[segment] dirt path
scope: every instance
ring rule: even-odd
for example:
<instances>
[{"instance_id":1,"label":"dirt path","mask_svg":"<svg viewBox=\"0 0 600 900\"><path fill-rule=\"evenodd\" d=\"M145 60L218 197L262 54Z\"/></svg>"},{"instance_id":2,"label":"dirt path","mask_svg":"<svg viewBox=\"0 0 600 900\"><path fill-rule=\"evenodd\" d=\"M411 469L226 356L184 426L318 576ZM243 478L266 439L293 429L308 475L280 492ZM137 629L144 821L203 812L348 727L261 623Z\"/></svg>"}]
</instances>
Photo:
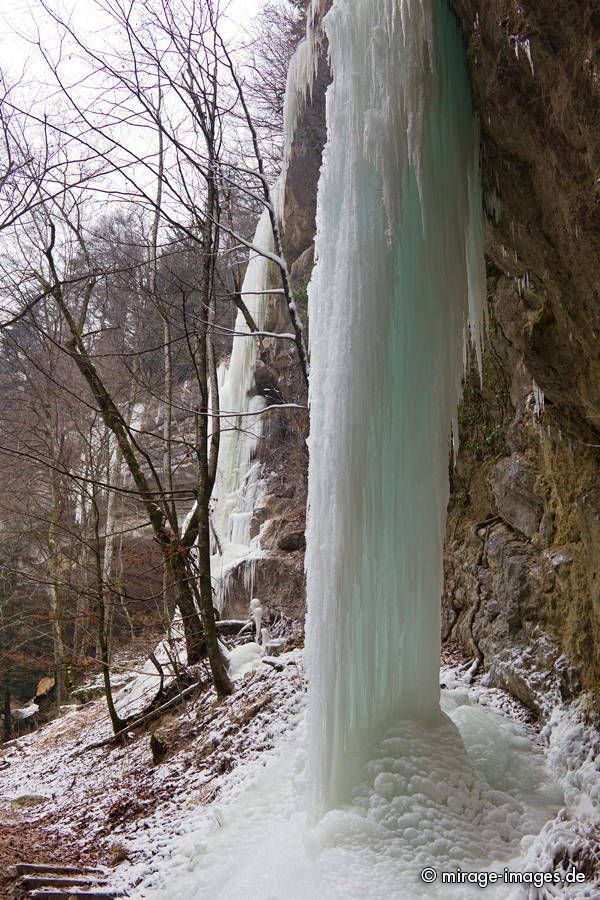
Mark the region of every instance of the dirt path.
<instances>
[{"instance_id":1,"label":"dirt path","mask_svg":"<svg viewBox=\"0 0 600 900\"><path fill-rule=\"evenodd\" d=\"M27 809L21 809L10 803L0 801L0 900L14 900L23 896L19 891L16 885L12 868L18 862L34 863L45 862L74 865L95 864L97 860L82 856L81 851L70 841L61 846L58 842L56 834L46 829L43 822L30 820Z\"/></svg>"}]
</instances>

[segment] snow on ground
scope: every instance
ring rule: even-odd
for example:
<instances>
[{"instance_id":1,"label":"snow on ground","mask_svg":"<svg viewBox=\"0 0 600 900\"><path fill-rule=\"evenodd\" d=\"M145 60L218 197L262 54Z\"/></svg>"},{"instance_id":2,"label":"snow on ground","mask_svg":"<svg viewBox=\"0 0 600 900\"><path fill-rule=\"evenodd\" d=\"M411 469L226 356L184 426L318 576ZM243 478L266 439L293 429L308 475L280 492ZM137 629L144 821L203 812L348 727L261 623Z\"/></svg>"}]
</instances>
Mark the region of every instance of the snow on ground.
<instances>
[{"instance_id":1,"label":"snow on ground","mask_svg":"<svg viewBox=\"0 0 600 900\"><path fill-rule=\"evenodd\" d=\"M540 736L529 713L504 692L465 681L465 667L453 659L442 671L444 717L431 729L400 722L377 747L352 804L327 815L317 826L307 826L304 739L304 682L301 651L294 650L266 664L258 658L241 667L235 695L219 705L210 689L180 704L152 726L167 748L164 762L153 764L148 733L133 734L127 745L85 749L111 733L102 699L66 711L58 720L0 750L0 758L11 764L0 772L0 820L13 822L16 815L33 827L43 826L52 837L53 849L78 847L97 862L120 862L113 879L138 900L302 900L309 897L319 900L479 896L481 888L423 885L417 871L425 865L464 870L567 871L574 860L588 874L593 869L599 794L598 737L575 708L558 713ZM513 893L506 886L486 888L485 897L599 897L600 885L543 889L546 893ZM158 688L149 670L131 676L117 698L122 707L145 702ZM21 807L23 798L38 798ZM541 745L550 741L546 757Z\"/></svg>"},{"instance_id":2,"label":"snow on ground","mask_svg":"<svg viewBox=\"0 0 600 900\"><path fill-rule=\"evenodd\" d=\"M184 900L191 897L242 900L349 900L452 896L459 898L478 895L480 888L423 885L417 871L432 864L440 870L510 868L519 871L523 866L521 840L540 831L546 821L555 815L563 800L526 728L491 708L497 692L467 688L459 683L458 674L448 669L443 674L444 681L454 678L456 686L442 694L445 716L431 729L411 723L399 723L376 748L364 782L349 807L328 813L317 826L307 827L305 812L306 792L303 721L280 737L279 752L246 768L233 793L222 793L217 807L198 811L184 836L172 840L165 861L157 860L133 895L140 900ZM503 888L487 891L490 897L509 897Z\"/></svg>"},{"instance_id":3,"label":"snow on ground","mask_svg":"<svg viewBox=\"0 0 600 900\"><path fill-rule=\"evenodd\" d=\"M110 735L110 725L103 698L81 706L64 708L61 717L33 733L0 748L0 760L10 764L0 771L0 823L19 813L23 820L46 828L53 837L53 848L76 844L98 862L129 860L115 875L115 883L127 886L152 870L153 862L171 837L185 833L196 809L210 804L226 785L230 791L238 778L237 772L251 759L267 758L277 736L295 723L303 701L304 684L298 651L291 651L277 659L278 668L264 663L237 683L235 695L218 704L213 691L209 689L171 709L151 730L157 730L169 747L165 761L154 766L147 731L134 734L125 746L107 746L97 749L85 749ZM147 671L136 674L116 696L121 707L144 702L144 693L138 690L140 683L152 685L146 696L152 696L158 686L158 674L153 685Z\"/></svg>"},{"instance_id":4,"label":"snow on ground","mask_svg":"<svg viewBox=\"0 0 600 900\"><path fill-rule=\"evenodd\" d=\"M556 872L564 876L574 865L588 876L586 885L579 887L554 886L546 885L540 894L532 893L532 898L569 897L596 898L600 896L600 732L589 720L590 701L584 695L571 704L560 701L560 696L550 684L550 694L555 703L547 725L540 730L534 715L517 700L503 690L487 686L488 678L484 675L471 676L469 669L453 652L446 652L442 669L442 682L453 691L467 690L471 703L488 706L521 723L525 733L543 753L547 768L563 792L564 804L555 816L547 822L539 834L523 843L523 870L546 873Z\"/></svg>"}]
</instances>

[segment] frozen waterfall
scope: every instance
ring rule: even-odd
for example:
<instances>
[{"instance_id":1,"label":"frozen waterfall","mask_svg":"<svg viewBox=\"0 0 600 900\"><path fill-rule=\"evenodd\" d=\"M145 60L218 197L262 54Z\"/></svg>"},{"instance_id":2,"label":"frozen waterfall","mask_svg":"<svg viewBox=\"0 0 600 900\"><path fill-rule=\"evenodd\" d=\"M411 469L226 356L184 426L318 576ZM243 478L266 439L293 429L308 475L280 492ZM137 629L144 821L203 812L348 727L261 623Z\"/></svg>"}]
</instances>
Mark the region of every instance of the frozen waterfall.
<instances>
[{"instance_id":1,"label":"frozen waterfall","mask_svg":"<svg viewBox=\"0 0 600 900\"><path fill-rule=\"evenodd\" d=\"M256 414L266 405L263 397L255 392L255 371L258 354L257 341L248 337L249 329L245 317L238 311L235 324L230 362L221 368L219 375L220 408L223 413L232 412L231 416L221 420L221 439L216 482L213 494L213 523L221 550L213 555L213 574L216 580L217 603L221 607L227 592L228 575L240 559L247 559L248 599L252 597L253 566L260 553L257 539L251 539L250 528L252 514L261 496L260 464L253 458L262 430L261 416ZM271 199L280 221L283 217L285 179L294 134L300 112L310 93L316 73L320 46L320 33L312 26L319 0L313 0L307 20L306 37L299 45L290 62L284 102L284 139L282 172L271 189ZM242 298L259 330L263 329L272 293L275 269L267 256L252 252L242 286ZM266 208L260 217L253 240L253 246L268 254L275 251L270 220Z\"/></svg>"},{"instance_id":2,"label":"frozen waterfall","mask_svg":"<svg viewBox=\"0 0 600 900\"><path fill-rule=\"evenodd\" d=\"M325 20L334 79L327 96L328 139L319 188L317 262L309 292L311 347L311 419L307 561L308 598L307 639L309 690L306 718L302 694L291 694L266 729L274 748L249 757L223 779L218 805L200 806L166 851L170 864L145 873L141 896L169 900L194 896L228 900L393 900L479 897L482 887L423 879L423 871L523 869L545 853L542 827L564 800L526 731L497 713L447 669L441 700L439 686L442 555L448 488L449 455L469 334L480 351L485 286L477 128L473 118L464 51L458 27L443 0L335 0ZM225 555L252 551L243 514L251 511L253 496L252 452L258 433L230 433L220 463L216 520L227 540ZM250 340L237 337L222 394L222 408L246 411L252 402L255 351ZM310 35L291 68L286 105L289 129L313 72L316 43ZM268 288L268 266L258 259L248 268L244 291ZM301 660L292 650L276 679L285 681ZM517 896L501 883L488 888L489 897ZM256 240L268 240L263 219Z\"/></svg>"},{"instance_id":3,"label":"frozen waterfall","mask_svg":"<svg viewBox=\"0 0 600 900\"><path fill-rule=\"evenodd\" d=\"M485 286L477 127L473 117L464 48L456 21L442 0L336 0L325 21L334 78L327 97L328 138L319 188L316 245L317 264L308 293L311 334L311 425L307 546L309 694L309 744L313 808L317 814L349 798L361 768L386 727L401 718L440 725L439 680L442 553L448 490L449 446L461 389L465 344L469 331L479 347Z\"/></svg>"},{"instance_id":4,"label":"frozen waterfall","mask_svg":"<svg viewBox=\"0 0 600 900\"><path fill-rule=\"evenodd\" d=\"M249 337L250 329L242 313L238 312L235 324L235 332L229 364L219 370L219 396L221 412L233 414L221 420L221 440L216 481L213 493L213 524L221 551L214 554L212 570L217 580L217 603L221 606L227 585L228 570L235 562L251 553L250 520L260 492L260 465L253 457L262 428L261 415L256 415L265 405L264 398L256 393L254 373L258 354L256 339ZM259 330L263 328L269 297L271 263L267 257L256 253L250 258L242 286L242 297ZM254 245L272 253L273 241L269 217L266 209L260 218L254 238ZM280 192L277 185L273 191L278 202ZM248 585L250 601L252 585Z\"/></svg>"}]
</instances>

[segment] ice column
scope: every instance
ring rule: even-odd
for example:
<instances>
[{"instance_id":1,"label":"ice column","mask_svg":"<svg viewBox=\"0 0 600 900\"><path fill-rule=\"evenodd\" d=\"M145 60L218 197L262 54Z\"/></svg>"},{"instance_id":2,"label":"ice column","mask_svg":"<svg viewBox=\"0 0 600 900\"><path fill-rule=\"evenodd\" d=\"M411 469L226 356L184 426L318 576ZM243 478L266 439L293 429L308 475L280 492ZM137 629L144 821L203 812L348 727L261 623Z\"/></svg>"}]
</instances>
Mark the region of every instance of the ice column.
<instances>
[{"instance_id":1,"label":"ice column","mask_svg":"<svg viewBox=\"0 0 600 900\"><path fill-rule=\"evenodd\" d=\"M234 325L238 336L234 337L229 365L221 374L219 397L222 413L233 413L220 421L222 430L216 482L214 493L215 503L214 522L220 540L224 546L229 544L242 545L249 543L249 534L244 524L252 511L256 482L250 471L254 452L261 430L260 416L246 415L258 411L265 406L264 399L256 394L254 387L254 375L257 357L257 341L247 336L250 330L244 317L239 311ZM243 299L259 329L263 327L268 301L268 291L271 286L269 277L272 265L268 258L257 253L252 253L242 287ZM273 241L269 217L266 211L261 216L254 239L254 244L267 252L273 253Z\"/></svg>"},{"instance_id":2,"label":"ice column","mask_svg":"<svg viewBox=\"0 0 600 900\"><path fill-rule=\"evenodd\" d=\"M255 370L257 359L257 340L248 337L249 328L242 312L237 313L230 363L220 371L220 406L223 414L231 412L231 416L221 419L221 439L216 481L213 493L213 522L223 552L215 555L213 571L219 582L216 597L221 597L228 570L237 561L252 553L250 534L251 517L261 492L259 464L253 458L262 430L261 415L250 415L259 412L265 405L265 400L255 392ZM306 38L298 47L290 65L286 89L284 115L284 148L283 171L271 190L271 198L280 221L283 215L285 176L294 132L301 109L310 93L317 66L320 38L312 25L318 0L313 0L313 8L307 22ZM251 251L242 287L243 299L259 330L264 328L269 302L273 295L268 293L279 282L273 263L260 253ZM275 251L269 214L264 210L259 220L253 240L254 247L271 254Z\"/></svg>"},{"instance_id":3,"label":"ice column","mask_svg":"<svg viewBox=\"0 0 600 900\"><path fill-rule=\"evenodd\" d=\"M314 813L346 799L376 737L395 719L406 718L435 722L439 714L440 597L442 588L442 551L448 491L449 442L460 394L465 336L471 331L479 345L485 281L483 259L477 128L472 113L465 54L457 23L442 0L336 0L325 20L334 77L327 98L328 137L319 189L317 224L317 264L309 291L311 350L311 419L307 564L308 596L309 734Z\"/></svg>"}]
</instances>

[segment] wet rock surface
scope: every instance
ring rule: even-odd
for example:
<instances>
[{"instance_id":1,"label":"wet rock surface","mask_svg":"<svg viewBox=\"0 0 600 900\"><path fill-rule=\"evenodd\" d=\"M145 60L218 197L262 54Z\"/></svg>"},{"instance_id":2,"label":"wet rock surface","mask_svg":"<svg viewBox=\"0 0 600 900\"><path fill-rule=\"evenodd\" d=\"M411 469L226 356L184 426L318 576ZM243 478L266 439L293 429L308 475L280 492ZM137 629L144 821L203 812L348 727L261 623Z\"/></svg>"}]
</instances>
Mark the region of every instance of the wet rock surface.
<instances>
[{"instance_id":1,"label":"wet rock surface","mask_svg":"<svg viewBox=\"0 0 600 900\"><path fill-rule=\"evenodd\" d=\"M490 326L482 385L471 371L461 412L461 450L453 473L448 525L442 632L484 663L491 681L507 689L543 717L556 701L588 689L600 704L600 499L597 489L600 472L600 284L597 261L600 256L600 210L597 178L600 159L600 109L599 78L600 18L596 5L588 2L519 3L508 0L452 0L466 39L475 105L481 122Z\"/></svg>"}]
</instances>

